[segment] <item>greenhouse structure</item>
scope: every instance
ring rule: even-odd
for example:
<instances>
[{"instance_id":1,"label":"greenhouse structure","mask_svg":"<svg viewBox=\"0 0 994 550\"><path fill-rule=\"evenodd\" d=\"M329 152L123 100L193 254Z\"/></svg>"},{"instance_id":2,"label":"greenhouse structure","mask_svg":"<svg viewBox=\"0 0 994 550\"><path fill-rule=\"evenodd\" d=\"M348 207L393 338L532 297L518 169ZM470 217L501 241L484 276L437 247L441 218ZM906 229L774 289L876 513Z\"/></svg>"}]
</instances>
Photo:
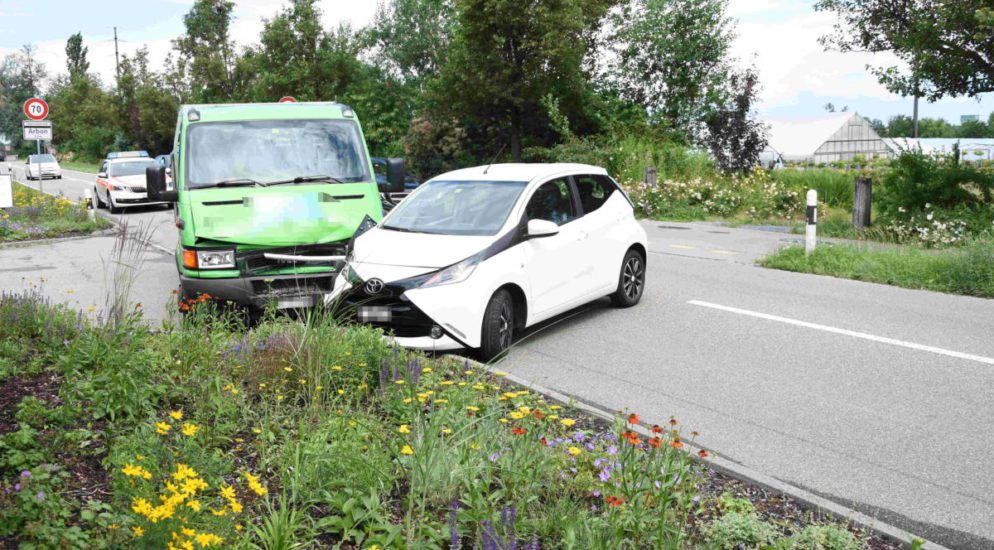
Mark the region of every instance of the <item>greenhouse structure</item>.
<instances>
[{"instance_id":1,"label":"greenhouse structure","mask_svg":"<svg viewBox=\"0 0 994 550\"><path fill-rule=\"evenodd\" d=\"M770 119L763 121L769 126L768 145L761 158L764 165L781 165L788 162L802 163L811 162L818 164L852 160L858 155L868 159L891 156L891 150L866 119L855 112L831 114L820 118L801 120Z\"/></svg>"}]
</instances>

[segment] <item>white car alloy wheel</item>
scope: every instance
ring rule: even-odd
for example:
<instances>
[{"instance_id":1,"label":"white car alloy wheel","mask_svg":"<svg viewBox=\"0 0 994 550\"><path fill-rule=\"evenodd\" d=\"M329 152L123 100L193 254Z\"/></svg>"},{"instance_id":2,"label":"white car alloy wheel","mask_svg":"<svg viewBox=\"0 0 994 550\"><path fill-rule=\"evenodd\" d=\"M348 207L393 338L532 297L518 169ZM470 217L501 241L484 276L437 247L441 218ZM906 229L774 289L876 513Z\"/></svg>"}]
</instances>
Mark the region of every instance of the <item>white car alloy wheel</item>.
<instances>
[{"instance_id":1,"label":"white car alloy wheel","mask_svg":"<svg viewBox=\"0 0 994 550\"><path fill-rule=\"evenodd\" d=\"M629 250L624 258L617 290L612 296L612 302L618 307L631 307L640 301L644 289L645 279L644 261L640 253L634 250Z\"/></svg>"}]
</instances>

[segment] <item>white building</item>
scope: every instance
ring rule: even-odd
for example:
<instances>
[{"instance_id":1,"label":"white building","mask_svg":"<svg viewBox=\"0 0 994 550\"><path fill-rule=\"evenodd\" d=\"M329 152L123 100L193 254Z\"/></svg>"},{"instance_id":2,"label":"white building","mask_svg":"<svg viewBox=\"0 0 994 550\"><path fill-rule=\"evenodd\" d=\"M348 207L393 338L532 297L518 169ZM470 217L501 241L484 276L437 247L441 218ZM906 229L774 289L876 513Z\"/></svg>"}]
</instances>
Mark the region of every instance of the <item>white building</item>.
<instances>
[{"instance_id":1,"label":"white building","mask_svg":"<svg viewBox=\"0 0 994 550\"><path fill-rule=\"evenodd\" d=\"M817 118L802 120L769 119L764 121L769 127L769 142L766 150L761 158L764 164L788 162L813 162L821 164L839 161L851 160L859 154L868 159L891 156L891 150L872 127L867 120L856 113L836 113Z\"/></svg>"}]
</instances>

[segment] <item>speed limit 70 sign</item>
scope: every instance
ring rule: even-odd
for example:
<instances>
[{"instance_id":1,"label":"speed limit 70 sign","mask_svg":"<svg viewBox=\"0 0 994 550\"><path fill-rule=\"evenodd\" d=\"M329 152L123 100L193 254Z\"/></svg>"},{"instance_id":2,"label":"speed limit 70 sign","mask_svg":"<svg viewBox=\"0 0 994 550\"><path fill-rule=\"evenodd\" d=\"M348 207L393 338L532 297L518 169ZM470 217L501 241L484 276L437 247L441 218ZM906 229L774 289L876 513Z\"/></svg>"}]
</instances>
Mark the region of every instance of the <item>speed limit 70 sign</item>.
<instances>
[{"instance_id":1,"label":"speed limit 70 sign","mask_svg":"<svg viewBox=\"0 0 994 550\"><path fill-rule=\"evenodd\" d=\"M43 120L49 115L49 106L45 101L39 98L31 98L24 103L23 110L27 117L32 120Z\"/></svg>"}]
</instances>

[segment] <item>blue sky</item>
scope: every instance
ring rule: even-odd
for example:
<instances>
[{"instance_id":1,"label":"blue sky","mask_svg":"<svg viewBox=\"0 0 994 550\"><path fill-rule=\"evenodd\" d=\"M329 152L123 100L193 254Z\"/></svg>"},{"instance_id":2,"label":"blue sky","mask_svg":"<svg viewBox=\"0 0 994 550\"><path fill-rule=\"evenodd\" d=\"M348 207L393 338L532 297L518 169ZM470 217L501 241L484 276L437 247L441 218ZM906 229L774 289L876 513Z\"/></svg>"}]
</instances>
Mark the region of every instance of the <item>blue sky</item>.
<instances>
[{"instance_id":1,"label":"blue sky","mask_svg":"<svg viewBox=\"0 0 994 550\"><path fill-rule=\"evenodd\" d=\"M763 85L761 116L778 118L811 118L824 114L823 105L830 102L840 108L845 106L866 116L885 119L897 114L912 114L912 100L889 94L865 69L866 64L891 65L894 61L891 55L847 54L824 51L816 38L831 31L834 15L813 11L813 0L730 0L730 14L739 20L733 53L744 63L753 63L758 67ZM114 70L113 27L118 26L121 53L127 54L147 43L153 62L163 61L170 48L170 40L183 32L182 17L188 10L193 0L0 0L0 53L6 53L30 42L38 47L39 57L52 73L64 72L64 43L69 34L80 31L90 51L91 68L106 82L111 80ZM255 42L262 27L262 19L274 15L283 3L271 0L237 0L232 35L241 46ZM989 94L980 102L969 98L949 99L933 104L921 102L922 117L942 117L957 123L961 114L976 114L985 119L994 109L994 96ZM325 24L331 26L343 20L362 26L371 20L376 4L375 0L320 0Z\"/></svg>"}]
</instances>

